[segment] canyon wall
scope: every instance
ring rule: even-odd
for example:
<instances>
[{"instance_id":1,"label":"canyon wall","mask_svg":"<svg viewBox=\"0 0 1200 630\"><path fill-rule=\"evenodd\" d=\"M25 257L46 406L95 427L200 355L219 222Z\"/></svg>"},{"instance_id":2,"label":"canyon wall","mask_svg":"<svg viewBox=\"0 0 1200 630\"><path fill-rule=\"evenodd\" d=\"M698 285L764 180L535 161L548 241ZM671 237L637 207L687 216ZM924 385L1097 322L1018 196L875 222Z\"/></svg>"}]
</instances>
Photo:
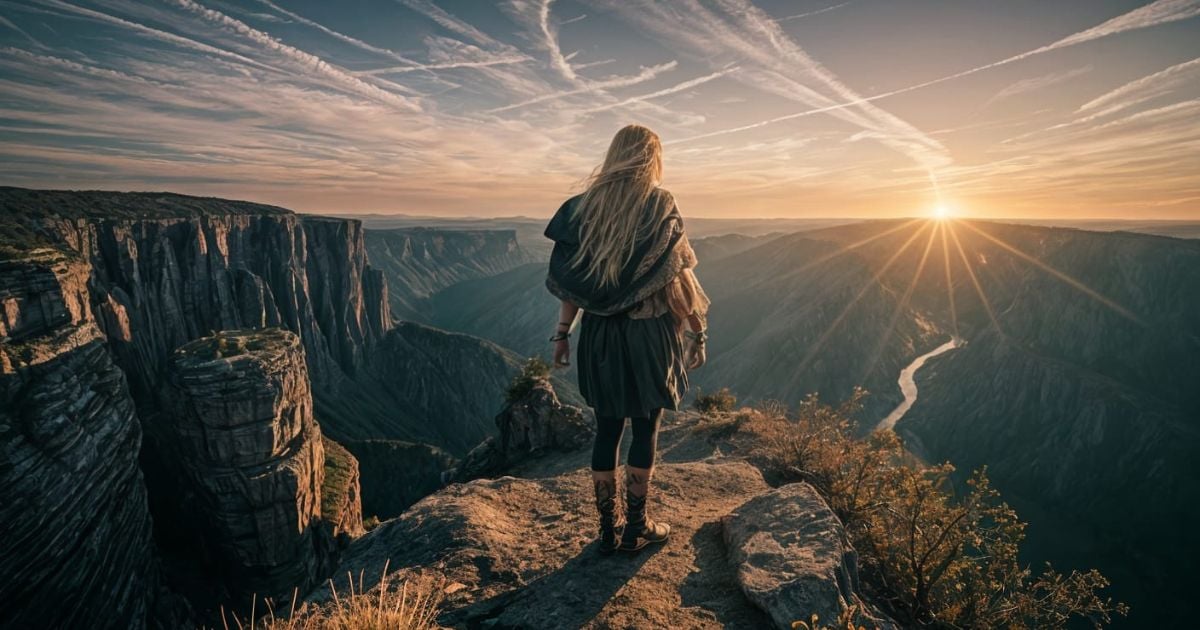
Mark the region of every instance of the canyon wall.
<instances>
[{"instance_id":1,"label":"canyon wall","mask_svg":"<svg viewBox=\"0 0 1200 630\"><path fill-rule=\"evenodd\" d=\"M430 323L431 309L428 299L437 291L467 280L490 277L537 259L536 255L523 248L519 243L516 231L511 229L436 229L434 228L373 229L367 232L365 242L373 264L385 273L390 290L390 307L399 318Z\"/></svg>"},{"instance_id":2,"label":"canyon wall","mask_svg":"<svg viewBox=\"0 0 1200 630\"><path fill-rule=\"evenodd\" d=\"M126 371L136 398L153 392L162 381L171 351L188 341L222 330L279 326L299 334L314 384L331 388L362 365L365 349L392 327L385 280L381 272L368 265L362 225L356 221L299 216L281 208L250 203L162 194L44 191L0 188L0 203L10 215L7 219L37 233L53 244L75 250L91 263L90 295L97 322L109 340L118 364Z\"/></svg>"},{"instance_id":3,"label":"canyon wall","mask_svg":"<svg viewBox=\"0 0 1200 630\"><path fill-rule=\"evenodd\" d=\"M89 304L87 288L90 266L75 255L44 247L18 254L8 249L0 257L0 484L4 498L0 503L0 558L0 627L143 627L158 582L146 491L137 461L142 435L123 372L112 362Z\"/></svg>"}]
</instances>

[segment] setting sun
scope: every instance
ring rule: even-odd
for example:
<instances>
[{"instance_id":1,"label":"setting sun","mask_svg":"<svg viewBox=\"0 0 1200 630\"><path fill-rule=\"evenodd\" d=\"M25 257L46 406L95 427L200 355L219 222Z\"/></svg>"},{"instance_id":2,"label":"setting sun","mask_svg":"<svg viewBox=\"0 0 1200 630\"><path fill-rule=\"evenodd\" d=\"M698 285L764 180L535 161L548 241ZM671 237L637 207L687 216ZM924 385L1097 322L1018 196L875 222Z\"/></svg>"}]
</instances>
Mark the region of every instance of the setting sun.
<instances>
[{"instance_id":1,"label":"setting sun","mask_svg":"<svg viewBox=\"0 0 1200 630\"><path fill-rule=\"evenodd\" d=\"M949 218L952 216L951 208L945 204L937 204L932 208L931 216L935 219L941 220Z\"/></svg>"}]
</instances>

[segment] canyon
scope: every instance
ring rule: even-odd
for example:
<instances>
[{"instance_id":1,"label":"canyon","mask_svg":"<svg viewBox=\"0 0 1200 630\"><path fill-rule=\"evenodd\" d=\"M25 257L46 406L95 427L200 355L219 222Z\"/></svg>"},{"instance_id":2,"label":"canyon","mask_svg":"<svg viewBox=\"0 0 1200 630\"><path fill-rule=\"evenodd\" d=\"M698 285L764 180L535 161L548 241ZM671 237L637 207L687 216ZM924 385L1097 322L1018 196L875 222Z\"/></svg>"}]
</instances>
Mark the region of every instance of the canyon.
<instances>
[{"instance_id":1,"label":"canyon","mask_svg":"<svg viewBox=\"0 0 1200 630\"><path fill-rule=\"evenodd\" d=\"M592 535L576 520L588 513L584 469L590 424L569 373L556 373L513 401L508 392L526 357L542 354L556 303L543 287L546 245L532 219L428 227L397 220L370 230L359 220L308 216L261 204L159 193L66 192L1 188L0 198L0 474L5 490L0 599L27 603L0 611L0 625L175 627L213 620L216 608L240 609L256 597L285 600L344 570L375 572L390 557L401 576L440 567L465 588L449 596L445 623L537 624L540 609L577 621L763 626L798 612L776 607L776 585L755 585L753 529L803 528L789 501L821 509L801 487L767 500L770 489L697 414L679 412L663 436L663 507L679 515L686 541L636 575L608 568L600 576L618 603L578 594L577 584L597 564L581 559ZM813 393L834 404L864 386L870 393L857 422L863 435L905 404L893 428L916 453L967 472L982 466L1031 523L1025 557L1067 568L1098 565L1134 607L1131 625L1180 622L1178 601L1196 581L1171 559L1196 550L1185 525L1196 520L1194 466L1200 399L1192 384L1200 370L1200 241L1146 235L973 222L876 221L696 235L697 273L713 301L708 365L693 378L701 392L728 387L745 402L797 404ZM852 560L833 540L805 540L828 551L816 565L826 615L855 602ZM530 529L555 543L528 566L509 557ZM619 586L628 580L668 589L674 613ZM532 525L512 516L531 505L539 511ZM952 351L932 356L950 337L966 340ZM374 515L386 522L367 534L362 521ZM685 567L702 565L707 573L690 581ZM907 395L906 366L919 397Z\"/></svg>"}]
</instances>

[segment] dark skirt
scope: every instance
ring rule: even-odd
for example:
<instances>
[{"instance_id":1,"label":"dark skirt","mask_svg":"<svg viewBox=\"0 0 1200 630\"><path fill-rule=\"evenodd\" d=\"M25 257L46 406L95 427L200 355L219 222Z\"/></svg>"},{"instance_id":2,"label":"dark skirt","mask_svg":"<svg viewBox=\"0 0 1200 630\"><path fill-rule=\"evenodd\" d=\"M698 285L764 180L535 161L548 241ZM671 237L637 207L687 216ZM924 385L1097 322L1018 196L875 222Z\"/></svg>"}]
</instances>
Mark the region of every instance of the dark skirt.
<instances>
[{"instance_id":1,"label":"dark skirt","mask_svg":"<svg viewBox=\"0 0 1200 630\"><path fill-rule=\"evenodd\" d=\"M683 360L682 341L671 314L649 319L631 319L623 313L607 317L584 312L580 328L577 358L580 393L599 417L648 417L654 409L677 410L680 401L689 386Z\"/></svg>"}]
</instances>

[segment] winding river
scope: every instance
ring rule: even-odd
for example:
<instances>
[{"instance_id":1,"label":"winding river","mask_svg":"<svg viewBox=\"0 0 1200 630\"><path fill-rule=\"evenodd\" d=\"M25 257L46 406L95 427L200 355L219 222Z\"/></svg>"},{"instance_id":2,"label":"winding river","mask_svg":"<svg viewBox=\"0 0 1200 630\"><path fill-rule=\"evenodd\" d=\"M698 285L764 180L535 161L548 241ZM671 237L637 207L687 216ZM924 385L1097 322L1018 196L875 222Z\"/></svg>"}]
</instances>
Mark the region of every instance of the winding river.
<instances>
[{"instance_id":1,"label":"winding river","mask_svg":"<svg viewBox=\"0 0 1200 630\"><path fill-rule=\"evenodd\" d=\"M929 359L961 346L965 343L961 338L951 338L950 340L927 353L918 357L901 372L898 381L904 400L878 424L875 430L889 430L893 429L897 421L902 418L915 402L917 397L917 387L915 381L915 374L925 363Z\"/></svg>"}]
</instances>

